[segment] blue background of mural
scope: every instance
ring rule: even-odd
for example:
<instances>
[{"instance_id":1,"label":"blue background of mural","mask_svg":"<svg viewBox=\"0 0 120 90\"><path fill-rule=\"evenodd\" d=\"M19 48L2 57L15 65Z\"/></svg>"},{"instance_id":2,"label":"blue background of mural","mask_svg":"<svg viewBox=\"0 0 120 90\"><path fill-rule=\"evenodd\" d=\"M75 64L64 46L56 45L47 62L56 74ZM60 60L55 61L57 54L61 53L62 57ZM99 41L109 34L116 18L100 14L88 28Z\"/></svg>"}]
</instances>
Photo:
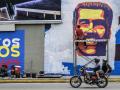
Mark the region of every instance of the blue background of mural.
<instances>
[{"instance_id":1,"label":"blue background of mural","mask_svg":"<svg viewBox=\"0 0 120 90\"><path fill-rule=\"evenodd\" d=\"M115 65L114 63L115 67L116 68L112 71L112 75L120 75L120 61L115 61Z\"/></svg>"},{"instance_id":2,"label":"blue background of mural","mask_svg":"<svg viewBox=\"0 0 120 90\"><path fill-rule=\"evenodd\" d=\"M16 65L15 63L17 62L18 63L16 64L21 66L21 70L24 70L24 31L22 30L17 30L14 32L0 32L0 46L3 46L3 42L2 44L3 40L8 39L11 41L10 45L8 48L9 48L10 52L8 56L6 57L1 57L0 55L0 64L8 64L8 68L12 67L10 66L14 64ZM11 52L11 48L13 44L13 41L12 41L14 38L19 38L20 40L16 42L18 42L20 47L15 49L16 50L21 53L20 54L18 57L14 57L10 55L14 52ZM5 53L4 49L2 49L1 52L3 55ZM14 53L15 55L15 52Z\"/></svg>"},{"instance_id":3,"label":"blue background of mural","mask_svg":"<svg viewBox=\"0 0 120 90\"><path fill-rule=\"evenodd\" d=\"M120 44L120 28L116 34L116 44Z\"/></svg>"},{"instance_id":4,"label":"blue background of mural","mask_svg":"<svg viewBox=\"0 0 120 90\"><path fill-rule=\"evenodd\" d=\"M115 70L111 73L114 75L120 75L120 58L117 56L115 56L119 58L117 59L115 59L115 65L114 63L115 66ZM118 32L116 34L116 45L118 45L120 48L119 43L120 45L120 29L118 29ZM116 55L120 55L119 54L119 52L117 49L118 52L116 52ZM118 47L116 47L116 48L117 48Z\"/></svg>"},{"instance_id":5,"label":"blue background of mural","mask_svg":"<svg viewBox=\"0 0 120 90\"><path fill-rule=\"evenodd\" d=\"M111 75L120 75L120 61L115 61L115 68L112 72ZM61 63L65 66L63 67L68 67L69 72L70 70L70 75L74 75L74 70L73 63L62 62L64 63ZM79 74L79 70L81 66L79 64L77 67L77 71Z\"/></svg>"}]
</instances>

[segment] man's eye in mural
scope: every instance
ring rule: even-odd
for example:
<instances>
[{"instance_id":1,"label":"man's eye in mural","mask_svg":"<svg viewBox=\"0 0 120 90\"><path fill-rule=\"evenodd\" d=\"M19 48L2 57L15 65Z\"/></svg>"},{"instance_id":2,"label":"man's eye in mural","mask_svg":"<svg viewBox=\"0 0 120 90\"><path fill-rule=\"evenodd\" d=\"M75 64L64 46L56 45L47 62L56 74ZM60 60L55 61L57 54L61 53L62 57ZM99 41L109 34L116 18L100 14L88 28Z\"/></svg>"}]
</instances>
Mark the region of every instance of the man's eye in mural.
<instances>
[{"instance_id":1,"label":"man's eye in mural","mask_svg":"<svg viewBox=\"0 0 120 90\"><path fill-rule=\"evenodd\" d=\"M93 28L93 23L89 22L91 23L82 23L84 22L80 23L80 27L82 28L79 28L85 32L91 32L91 31Z\"/></svg>"},{"instance_id":2,"label":"man's eye in mural","mask_svg":"<svg viewBox=\"0 0 120 90\"><path fill-rule=\"evenodd\" d=\"M98 25L93 27L93 24L91 23L89 24L81 24L81 26L80 31L81 29L84 33L84 35L87 35L87 33L95 33L100 37L98 38L102 38L104 36L105 32L105 27L101 25Z\"/></svg>"},{"instance_id":3,"label":"man's eye in mural","mask_svg":"<svg viewBox=\"0 0 120 90\"><path fill-rule=\"evenodd\" d=\"M96 31L96 32L101 39L104 35L105 33L105 27L101 25L96 26L94 27L94 31Z\"/></svg>"}]
</instances>

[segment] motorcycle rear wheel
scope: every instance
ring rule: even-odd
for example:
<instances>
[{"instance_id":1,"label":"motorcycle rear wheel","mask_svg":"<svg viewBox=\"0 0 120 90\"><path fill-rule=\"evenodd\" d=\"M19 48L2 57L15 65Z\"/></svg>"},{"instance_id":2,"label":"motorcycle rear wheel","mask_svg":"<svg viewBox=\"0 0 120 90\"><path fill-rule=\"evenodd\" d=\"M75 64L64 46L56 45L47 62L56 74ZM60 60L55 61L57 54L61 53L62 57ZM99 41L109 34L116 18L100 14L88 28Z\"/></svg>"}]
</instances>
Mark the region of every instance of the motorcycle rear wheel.
<instances>
[{"instance_id":1,"label":"motorcycle rear wheel","mask_svg":"<svg viewBox=\"0 0 120 90\"><path fill-rule=\"evenodd\" d=\"M105 88L108 84L108 79L105 77L100 77L100 80L97 81L97 86L100 88Z\"/></svg>"}]
</instances>

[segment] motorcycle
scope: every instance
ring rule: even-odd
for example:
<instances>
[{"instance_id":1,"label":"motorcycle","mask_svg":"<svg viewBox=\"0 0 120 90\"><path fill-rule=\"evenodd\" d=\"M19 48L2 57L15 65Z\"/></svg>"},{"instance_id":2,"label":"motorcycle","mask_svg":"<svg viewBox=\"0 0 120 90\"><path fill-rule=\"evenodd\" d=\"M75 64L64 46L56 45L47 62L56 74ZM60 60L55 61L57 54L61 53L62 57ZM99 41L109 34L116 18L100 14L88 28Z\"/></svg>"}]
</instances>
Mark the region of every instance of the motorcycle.
<instances>
[{"instance_id":1,"label":"motorcycle","mask_svg":"<svg viewBox=\"0 0 120 90\"><path fill-rule=\"evenodd\" d=\"M96 74L93 72L87 72L87 68L88 69L86 66L82 66L80 70L80 74L72 77L70 79L70 85L75 88L76 88L80 87L83 82L90 85L96 85L100 88L105 88L108 84L108 77L103 73L105 72L99 71L99 75L100 79L98 79Z\"/></svg>"}]
</instances>

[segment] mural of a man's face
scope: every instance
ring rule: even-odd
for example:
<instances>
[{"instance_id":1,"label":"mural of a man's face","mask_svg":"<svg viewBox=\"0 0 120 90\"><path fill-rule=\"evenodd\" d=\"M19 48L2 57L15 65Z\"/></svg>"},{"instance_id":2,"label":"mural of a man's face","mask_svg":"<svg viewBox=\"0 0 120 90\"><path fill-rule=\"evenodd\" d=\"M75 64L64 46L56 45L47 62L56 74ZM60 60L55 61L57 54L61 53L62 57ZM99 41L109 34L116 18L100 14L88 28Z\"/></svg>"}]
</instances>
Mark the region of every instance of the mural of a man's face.
<instances>
[{"instance_id":1,"label":"mural of a man's face","mask_svg":"<svg viewBox=\"0 0 120 90\"><path fill-rule=\"evenodd\" d=\"M76 25L80 25L80 26L79 30L83 30L82 31L84 35L84 38L83 39L87 40L102 39L107 39L109 37L110 33L110 28L107 28L107 24L108 24L106 20L105 13L106 12L102 9L88 8L78 8L76 14L77 12L77 16ZM91 55L95 55L98 51L96 50L100 48L99 46L103 47L101 49L105 50L106 46L105 42L81 42L79 43L78 44L79 50L78 55L89 55L87 56Z\"/></svg>"}]
</instances>

